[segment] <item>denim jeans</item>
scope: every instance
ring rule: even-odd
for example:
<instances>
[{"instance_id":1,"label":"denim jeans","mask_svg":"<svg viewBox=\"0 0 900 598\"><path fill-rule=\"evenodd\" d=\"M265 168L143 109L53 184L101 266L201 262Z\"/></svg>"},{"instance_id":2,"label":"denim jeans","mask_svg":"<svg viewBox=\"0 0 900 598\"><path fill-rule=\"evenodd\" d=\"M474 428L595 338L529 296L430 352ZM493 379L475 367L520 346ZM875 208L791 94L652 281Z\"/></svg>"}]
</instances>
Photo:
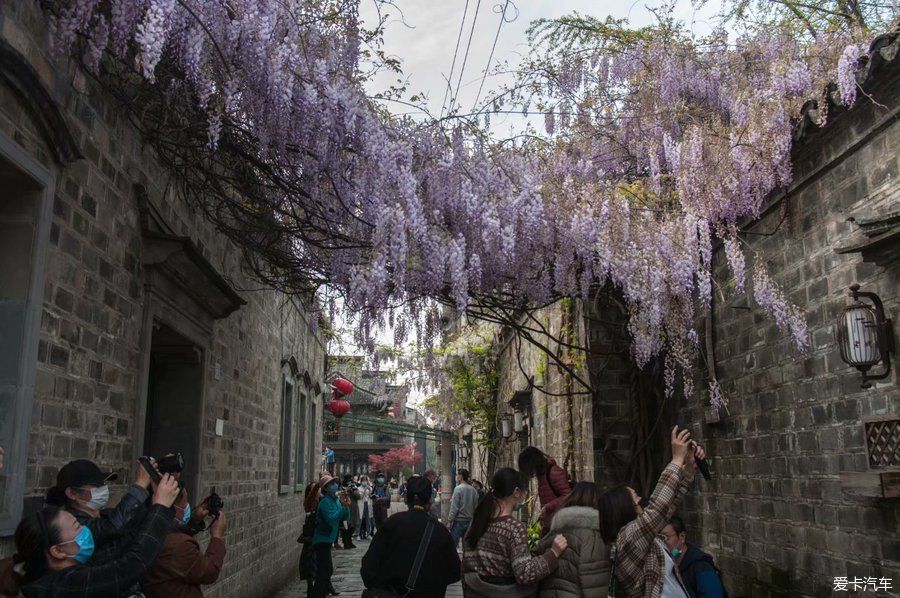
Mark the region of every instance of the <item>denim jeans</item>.
<instances>
[{"instance_id":1,"label":"denim jeans","mask_svg":"<svg viewBox=\"0 0 900 598\"><path fill-rule=\"evenodd\" d=\"M454 546L456 546L461 538L463 538L471 523L471 520L466 519L464 520L455 520L450 529L451 535L454 542Z\"/></svg>"}]
</instances>

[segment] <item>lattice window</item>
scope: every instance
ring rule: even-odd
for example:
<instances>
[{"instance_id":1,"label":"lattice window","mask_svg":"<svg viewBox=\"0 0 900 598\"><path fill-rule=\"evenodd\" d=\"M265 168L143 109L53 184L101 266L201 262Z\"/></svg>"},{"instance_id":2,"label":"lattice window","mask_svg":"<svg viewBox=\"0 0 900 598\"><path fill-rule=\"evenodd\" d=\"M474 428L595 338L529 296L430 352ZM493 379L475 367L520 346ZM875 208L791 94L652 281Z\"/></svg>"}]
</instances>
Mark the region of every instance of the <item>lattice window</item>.
<instances>
[{"instance_id":1,"label":"lattice window","mask_svg":"<svg viewBox=\"0 0 900 598\"><path fill-rule=\"evenodd\" d=\"M892 417L883 419L864 421L864 429L867 447L868 464L870 469L884 471L900 471L900 418Z\"/></svg>"}]
</instances>

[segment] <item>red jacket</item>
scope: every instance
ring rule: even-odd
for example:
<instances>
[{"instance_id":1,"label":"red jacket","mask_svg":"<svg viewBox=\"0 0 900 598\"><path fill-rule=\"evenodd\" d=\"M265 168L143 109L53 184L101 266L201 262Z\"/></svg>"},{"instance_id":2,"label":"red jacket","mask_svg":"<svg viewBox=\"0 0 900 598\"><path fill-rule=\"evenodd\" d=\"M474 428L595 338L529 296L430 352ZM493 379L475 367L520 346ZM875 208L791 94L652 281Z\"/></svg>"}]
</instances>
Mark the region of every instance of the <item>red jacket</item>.
<instances>
[{"instance_id":1,"label":"red jacket","mask_svg":"<svg viewBox=\"0 0 900 598\"><path fill-rule=\"evenodd\" d=\"M556 464L552 458L548 460L548 468L543 474L537 474L538 488L538 494L542 509L542 518L541 522L544 529L549 529L554 515L563 501L572 491L567 475L564 469Z\"/></svg>"},{"instance_id":2,"label":"red jacket","mask_svg":"<svg viewBox=\"0 0 900 598\"><path fill-rule=\"evenodd\" d=\"M212 584L217 580L222 567L226 551L224 540L212 537L204 554L196 540L188 534L178 531L172 531L166 537L163 548L151 570L144 576L143 585L145 595L149 598L202 598L201 585Z\"/></svg>"}]
</instances>

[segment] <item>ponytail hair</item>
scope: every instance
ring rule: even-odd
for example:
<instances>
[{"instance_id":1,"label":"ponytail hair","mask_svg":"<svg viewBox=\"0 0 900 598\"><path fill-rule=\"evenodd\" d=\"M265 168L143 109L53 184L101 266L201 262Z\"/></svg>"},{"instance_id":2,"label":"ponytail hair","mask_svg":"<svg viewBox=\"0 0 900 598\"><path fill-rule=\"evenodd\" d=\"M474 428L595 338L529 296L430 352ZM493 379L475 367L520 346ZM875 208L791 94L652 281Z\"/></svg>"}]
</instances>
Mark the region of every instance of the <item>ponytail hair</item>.
<instances>
[{"instance_id":1,"label":"ponytail hair","mask_svg":"<svg viewBox=\"0 0 900 598\"><path fill-rule=\"evenodd\" d=\"M65 493L65 489L57 486L53 486L46 491L45 502L46 504L62 508L68 505L69 500Z\"/></svg>"},{"instance_id":2,"label":"ponytail hair","mask_svg":"<svg viewBox=\"0 0 900 598\"><path fill-rule=\"evenodd\" d=\"M600 529L603 540L608 543L615 542L619 531L630 522L637 518L637 512L632 495L627 486L621 485L615 487L603 494L600 500Z\"/></svg>"},{"instance_id":3,"label":"ponytail hair","mask_svg":"<svg viewBox=\"0 0 900 598\"><path fill-rule=\"evenodd\" d=\"M12 558L0 561L0 595L18 597L21 587L39 578L47 571L47 553L50 547L60 543L60 532L57 520L61 510L57 507L51 506L23 518L19 523L15 531L14 538L16 553Z\"/></svg>"},{"instance_id":4,"label":"ponytail hair","mask_svg":"<svg viewBox=\"0 0 900 598\"><path fill-rule=\"evenodd\" d=\"M499 501L512 495L516 489L522 489L522 478L518 472L511 468L502 468L493 475L491 482L492 489L484 495L474 512L471 524L464 540L466 545L471 549L475 549L480 539L484 534L499 507Z\"/></svg>"},{"instance_id":5,"label":"ponytail hair","mask_svg":"<svg viewBox=\"0 0 900 598\"><path fill-rule=\"evenodd\" d=\"M533 446L529 446L522 450L518 457L518 466L522 476L527 480L529 480L537 475L543 475L547 469L549 463L550 457L539 449Z\"/></svg>"},{"instance_id":6,"label":"ponytail hair","mask_svg":"<svg viewBox=\"0 0 900 598\"><path fill-rule=\"evenodd\" d=\"M308 484L305 491L304 507L304 511L308 513L316 510L318 500L319 484L314 482Z\"/></svg>"}]
</instances>

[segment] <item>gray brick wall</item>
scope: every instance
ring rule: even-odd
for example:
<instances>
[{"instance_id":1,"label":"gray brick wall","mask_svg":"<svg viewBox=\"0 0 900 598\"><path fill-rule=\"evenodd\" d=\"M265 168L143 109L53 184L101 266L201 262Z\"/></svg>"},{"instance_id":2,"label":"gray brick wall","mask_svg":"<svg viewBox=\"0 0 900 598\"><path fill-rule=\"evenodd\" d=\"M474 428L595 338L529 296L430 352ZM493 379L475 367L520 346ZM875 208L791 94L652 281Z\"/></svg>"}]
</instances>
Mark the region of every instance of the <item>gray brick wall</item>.
<instances>
[{"instance_id":1,"label":"gray brick wall","mask_svg":"<svg viewBox=\"0 0 900 598\"><path fill-rule=\"evenodd\" d=\"M167 173L157 166L152 152L120 116L115 107L76 67L50 55L46 21L36 2L4 3L0 13L0 36L26 57L65 116L85 158L58 169L44 287L35 396L28 441L26 497L39 497L54 483L58 468L73 458L89 458L122 474L113 494L120 494L132 476L139 408L145 353L146 272L141 264L142 238L134 185L141 184L167 224L200 247L205 258L234 285L247 304L225 319L214 322L207 341L201 445L202 494L214 486L225 499L229 515L228 554L220 581L206 593L210 596L265 596L294 573L300 547L294 541L303 521L301 492L279 493L278 485L282 360L293 355L316 382L324 379L325 348L322 338L310 328L308 313L280 293L260 289L241 272L238 252L180 200ZM53 167L48 148L29 117L21 98L0 82L0 129L46 166ZM321 447L322 399L306 388L317 407L309 430L294 430L293 446L308 434L315 434L314 448ZM0 557L11 553L11 539L1 538ZM215 419L226 419L223 436L215 436Z\"/></svg>"},{"instance_id":2,"label":"gray brick wall","mask_svg":"<svg viewBox=\"0 0 900 598\"><path fill-rule=\"evenodd\" d=\"M531 424L527 437L501 443L495 468L505 466L516 467L518 452L527 445L534 445L553 457L560 466L564 466L569 446L570 429L574 440L573 449L568 468L576 479L592 479L594 466L591 438L593 416L591 396L587 394L576 394L583 390L577 382L573 382L571 390L575 392L570 405L566 398L559 395L567 391L565 373L545 353L527 341L518 339L508 331L501 338L498 345L498 364L500 375L498 398L501 413L512 413L508 403L515 392L528 389L528 378L533 378L536 385L547 391L534 390ZM564 314L562 302L538 311L535 316L554 338L560 338ZM576 301L571 325L574 329L576 339L584 338L583 306ZM548 346L556 353L568 359L555 341L545 335L536 335L537 341ZM574 368L584 380L588 378L585 360L579 356ZM489 480L489 471L483 478Z\"/></svg>"},{"instance_id":3,"label":"gray brick wall","mask_svg":"<svg viewBox=\"0 0 900 598\"><path fill-rule=\"evenodd\" d=\"M725 426L694 426L709 448L717 478L691 497L684 511L692 535L715 555L733 595L831 596L834 576L892 577L896 589L900 567L900 499L855 498L842 490L842 473L866 471L865 449L860 420L868 417L900 413L900 393L897 374L867 390L861 390L859 373L842 362L835 339L836 317L848 302L847 289L853 282L880 295L895 323L900 315L900 280L896 260L886 264L863 262L860 254L840 255L834 250L857 239L857 225L849 220L897 210L900 127L896 121L900 82L896 70L885 73L874 91L877 103L864 101L848 112L834 114L832 124L803 140L795 152L795 185L782 197L774 198L764 217L746 227L750 253L759 256L788 297L806 311L812 343L807 356L794 351L787 336L745 295L733 296L714 307L715 352L719 374L729 401L730 418ZM699 402L691 401L687 409L687 421L704 421ZM715 255L716 280L727 280L722 251Z\"/></svg>"}]
</instances>

